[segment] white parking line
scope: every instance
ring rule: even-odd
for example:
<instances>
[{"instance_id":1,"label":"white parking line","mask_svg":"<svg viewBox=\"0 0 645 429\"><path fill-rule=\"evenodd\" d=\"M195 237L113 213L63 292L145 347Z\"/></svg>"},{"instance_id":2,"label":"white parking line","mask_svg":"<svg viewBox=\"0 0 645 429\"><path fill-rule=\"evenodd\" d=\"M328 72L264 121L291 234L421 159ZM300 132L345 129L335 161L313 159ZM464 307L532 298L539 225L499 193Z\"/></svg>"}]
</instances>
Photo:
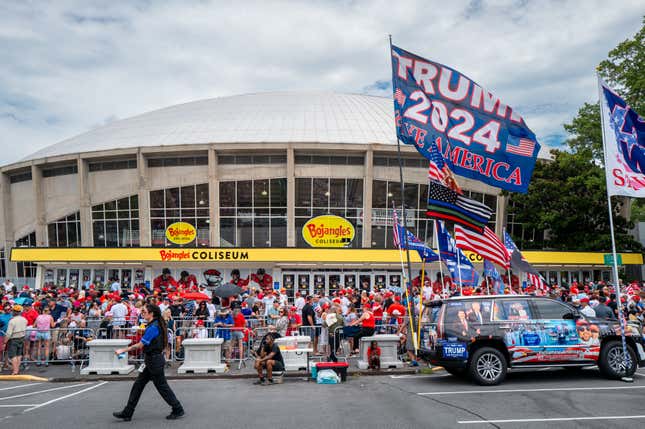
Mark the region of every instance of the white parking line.
<instances>
[{"instance_id":1,"label":"white parking line","mask_svg":"<svg viewBox=\"0 0 645 429\"><path fill-rule=\"evenodd\" d=\"M0 397L0 401L16 398L39 394L54 391L76 387L83 386L87 384L88 383L80 383L82 384L71 385L55 388L48 389L39 391L22 394L10 396L8 397Z\"/></svg>"},{"instance_id":2,"label":"white parking line","mask_svg":"<svg viewBox=\"0 0 645 429\"><path fill-rule=\"evenodd\" d=\"M43 384L44 383L29 383L31 384L26 384L8 387L4 388L0 388L0 391L9 390L20 388L22 388L32 386Z\"/></svg>"},{"instance_id":3,"label":"white parking line","mask_svg":"<svg viewBox=\"0 0 645 429\"><path fill-rule=\"evenodd\" d=\"M451 374L425 374L415 375L410 374L406 375L390 375L390 378L395 379L412 379L431 378L435 378L440 377L451 376Z\"/></svg>"},{"instance_id":4,"label":"white parking line","mask_svg":"<svg viewBox=\"0 0 645 429\"><path fill-rule=\"evenodd\" d=\"M101 386L108 383L108 381L104 381L94 385L80 391L69 394L46 402L32 407L22 412L26 413L34 410L51 404L64 399L83 393Z\"/></svg>"},{"instance_id":5,"label":"white parking line","mask_svg":"<svg viewBox=\"0 0 645 429\"><path fill-rule=\"evenodd\" d=\"M28 407L38 405L36 404L15 404L17 405L2 404L1 406L0 404L0 408L4 408L21 407Z\"/></svg>"},{"instance_id":6,"label":"white parking line","mask_svg":"<svg viewBox=\"0 0 645 429\"><path fill-rule=\"evenodd\" d=\"M583 420L612 420L635 419L641 419L645 418L645 415L634 415L632 416L609 416L587 417L556 418L545 418L523 419L484 420L462 421L458 421L459 424L479 424L502 423L519 423L542 422L576 421Z\"/></svg>"},{"instance_id":7,"label":"white parking line","mask_svg":"<svg viewBox=\"0 0 645 429\"><path fill-rule=\"evenodd\" d=\"M472 394L477 394L484 393L488 394L493 393L510 393L533 392L569 391L583 391L606 390L640 389L645 389L645 386L617 386L613 387L592 387L570 388L557 388L525 389L509 389L487 390L478 390L456 391L430 392L418 393L418 395L426 396L435 395L449 395Z\"/></svg>"}]
</instances>

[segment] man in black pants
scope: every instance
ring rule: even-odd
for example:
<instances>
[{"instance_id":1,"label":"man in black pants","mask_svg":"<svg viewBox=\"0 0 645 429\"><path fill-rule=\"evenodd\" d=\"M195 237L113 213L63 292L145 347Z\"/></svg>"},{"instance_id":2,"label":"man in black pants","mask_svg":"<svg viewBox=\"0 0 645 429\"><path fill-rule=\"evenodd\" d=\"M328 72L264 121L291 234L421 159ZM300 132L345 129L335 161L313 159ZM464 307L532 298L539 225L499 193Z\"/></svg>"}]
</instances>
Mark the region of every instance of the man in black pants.
<instances>
[{"instance_id":1,"label":"man in black pants","mask_svg":"<svg viewBox=\"0 0 645 429\"><path fill-rule=\"evenodd\" d=\"M274 384L273 375L273 371L284 371L284 362L278 345L274 343L275 338L271 335L267 335L265 338L265 342L260 355L256 360L255 365L255 369L257 370L259 379L253 384L263 385L270 384ZM263 371L266 367L266 380Z\"/></svg>"},{"instance_id":2,"label":"man in black pants","mask_svg":"<svg viewBox=\"0 0 645 429\"><path fill-rule=\"evenodd\" d=\"M122 411L113 413L114 417L125 420L130 421L140 397L147 383L152 381L160 395L172 408L172 413L165 418L173 420L184 416L184 409L167 382L164 371L165 363L163 352L166 347L168 338L166 325L158 306L148 303L142 308L141 315L149 323L140 342L126 348L115 350L116 355L126 354L123 358L127 359L127 353L132 350L143 348L144 354L144 368L140 373L132 387L126 407Z\"/></svg>"}]
</instances>

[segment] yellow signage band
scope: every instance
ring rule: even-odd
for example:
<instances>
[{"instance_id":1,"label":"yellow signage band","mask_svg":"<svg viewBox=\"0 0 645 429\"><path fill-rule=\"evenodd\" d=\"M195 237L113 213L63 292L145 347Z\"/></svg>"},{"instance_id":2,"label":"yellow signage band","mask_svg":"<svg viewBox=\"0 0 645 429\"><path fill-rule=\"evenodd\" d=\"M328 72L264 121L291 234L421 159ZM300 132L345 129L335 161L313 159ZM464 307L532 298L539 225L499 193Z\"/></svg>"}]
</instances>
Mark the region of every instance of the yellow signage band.
<instances>
[{"instance_id":1,"label":"yellow signage band","mask_svg":"<svg viewBox=\"0 0 645 429\"><path fill-rule=\"evenodd\" d=\"M162 262L166 263L181 262L228 262L313 263L400 263L399 250L395 249L278 248L12 248L10 258L12 262ZM603 253L581 252L528 252L522 252L528 262L535 265L594 265L605 266ZM644 260L642 254L630 253L621 253L623 264L642 265ZM476 253L464 252L473 263L483 263L482 257ZM417 252L410 252L411 263L422 263Z\"/></svg>"}]
</instances>

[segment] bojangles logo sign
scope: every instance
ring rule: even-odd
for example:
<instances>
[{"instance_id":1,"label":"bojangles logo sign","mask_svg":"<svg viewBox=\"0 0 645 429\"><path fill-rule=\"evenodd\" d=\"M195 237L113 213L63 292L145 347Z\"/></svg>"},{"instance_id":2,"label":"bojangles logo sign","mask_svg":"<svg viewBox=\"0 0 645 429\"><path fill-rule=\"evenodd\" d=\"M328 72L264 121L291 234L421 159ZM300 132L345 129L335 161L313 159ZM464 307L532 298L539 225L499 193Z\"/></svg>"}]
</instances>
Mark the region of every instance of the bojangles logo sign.
<instances>
[{"instance_id":1,"label":"bojangles logo sign","mask_svg":"<svg viewBox=\"0 0 645 429\"><path fill-rule=\"evenodd\" d=\"M194 226L188 223L184 222L177 222L168 226L166 230L166 238L172 243L180 245L187 244L195 240L197 232Z\"/></svg>"},{"instance_id":2,"label":"bojangles logo sign","mask_svg":"<svg viewBox=\"0 0 645 429\"><path fill-rule=\"evenodd\" d=\"M348 221L342 217L330 215L325 215L311 219L303 226L302 233L303 237L308 244L313 247L347 247L352 241L355 235L355 230L353 225Z\"/></svg>"}]
</instances>

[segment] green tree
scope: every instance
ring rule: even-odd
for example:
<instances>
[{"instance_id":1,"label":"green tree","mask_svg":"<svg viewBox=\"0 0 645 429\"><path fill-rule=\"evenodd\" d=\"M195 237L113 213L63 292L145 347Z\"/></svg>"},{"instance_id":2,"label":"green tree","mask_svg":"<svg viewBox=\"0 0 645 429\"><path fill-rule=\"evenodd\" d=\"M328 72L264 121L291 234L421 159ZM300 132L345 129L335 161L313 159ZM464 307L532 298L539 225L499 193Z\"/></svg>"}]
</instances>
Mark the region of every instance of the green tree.
<instances>
[{"instance_id":1,"label":"green tree","mask_svg":"<svg viewBox=\"0 0 645 429\"><path fill-rule=\"evenodd\" d=\"M538 162L527 195L514 194L509 212L515 214L515 222L523 223L525 229L534 229L539 233L546 232L544 241L524 242L518 238L520 246L527 249L542 246L549 248L567 250L607 251L611 249L603 158L602 133L598 102L584 104L570 123L563 126L570 135L568 140L569 152L552 150L553 162ZM598 73L607 83L620 93L637 112L645 115L645 16L641 30L631 39L625 40L609 52L608 58L599 64ZM613 197L614 223L618 251L641 250L642 246L627 233L633 226L633 222L618 215L622 204L629 203L628 199ZM632 220L636 221L645 217L645 209L636 204L633 209Z\"/></svg>"},{"instance_id":2,"label":"green tree","mask_svg":"<svg viewBox=\"0 0 645 429\"><path fill-rule=\"evenodd\" d=\"M518 240L518 245L522 248L531 250L535 245L557 250L582 251L611 251L611 244L605 186L604 170L592 162L591 150L574 153L559 151L553 151L554 158L553 162L539 162L536 166L528 194L513 195L514 206L508 209L515 214L515 220L538 231L548 231L543 243ZM627 232L634 224L619 216L615 216L614 220L617 248L621 251L641 250L641 245ZM616 214L621 210L622 199L612 198L613 209Z\"/></svg>"}]
</instances>

